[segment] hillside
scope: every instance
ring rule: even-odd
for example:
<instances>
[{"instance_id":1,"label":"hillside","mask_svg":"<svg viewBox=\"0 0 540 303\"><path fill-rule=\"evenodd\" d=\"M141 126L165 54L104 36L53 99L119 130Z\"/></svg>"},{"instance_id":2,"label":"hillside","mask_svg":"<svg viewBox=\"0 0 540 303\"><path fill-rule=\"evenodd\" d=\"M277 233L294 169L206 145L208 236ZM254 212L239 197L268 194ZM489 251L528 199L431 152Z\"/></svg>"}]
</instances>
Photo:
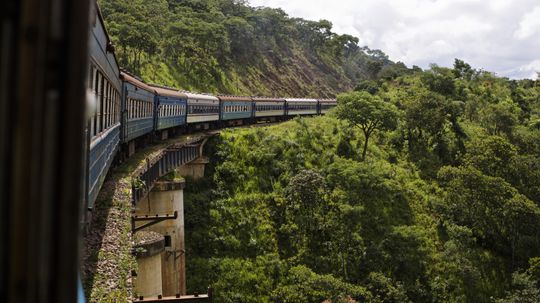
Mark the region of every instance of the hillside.
<instances>
[{"instance_id":1,"label":"hillside","mask_svg":"<svg viewBox=\"0 0 540 303\"><path fill-rule=\"evenodd\" d=\"M509 303L540 302L540 81L513 81L496 77L491 73L472 69L467 63L457 60L454 69L436 67L371 85L372 97L366 92L358 92L362 98L377 98L397 108L398 118L393 130L374 132L364 161L361 156L364 136L360 130L336 118L349 94L338 96L338 109L326 117L300 118L272 127L228 130L207 146L212 160L205 179L197 182L189 181L186 190L186 246L189 290L202 292L207 285L214 285L217 297L215 302L228 303L239 302L250 303L273 302L301 303L340 302L444 302Z\"/></svg>"},{"instance_id":2,"label":"hillside","mask_svg":"<svg viewBox=\"0 0 540 303\"><path fill-rule=\"evenodd\" d=\"M140 76L146 81L196 91L250 95L332 97L339 93L352 89L359 81L375 79L407 68L403 64L392 63L383 52L358 45L358 39L349 35L339 35L332 32L332 24L325 20L311 21L290 17L280 9L249 7L245 1L231 0L136 0L132 1L116 0L101 0L99 3L111 38L116 47L116 54L122 67Z\"/></svg>"}]
</instances>

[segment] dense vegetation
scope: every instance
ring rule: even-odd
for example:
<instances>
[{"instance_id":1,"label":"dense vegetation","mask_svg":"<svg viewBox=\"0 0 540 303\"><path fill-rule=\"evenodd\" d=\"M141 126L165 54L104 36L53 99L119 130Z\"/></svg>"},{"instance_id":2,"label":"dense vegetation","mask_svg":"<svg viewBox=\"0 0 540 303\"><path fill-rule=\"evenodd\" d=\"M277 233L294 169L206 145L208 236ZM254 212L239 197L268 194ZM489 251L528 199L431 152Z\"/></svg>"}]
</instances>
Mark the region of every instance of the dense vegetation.
<instances>
[{"instance_id":1,"label":"dense vegetation","mask_svg":"<svg viewBox=\"0 0 540 303\"><path fill-rule=\"evenodd\" d=\"M280 9L250 7L243 0L100 0L100 4L109 33L116 47L116 53L121 66L150 82L198 91L240 94L294 96L332 97L339 93L353 88L358 81L391 75L406 68L403 64L393 64L383 52L358 45L358 39L349 35L339 35L332 32L332 24L327 20L311 21L290 17Z\"/></svg>"},{"instance_id":2,"label":"dense vegetation","mask_svg":"<svg viewBox=\"0 0 540 303\"><path fill-rule=\"evenodd\" d=\"M490 73L476 70L457 59L454 69L433 66L430 70L409 72L391 79L360 83L358 92L340 95L338 109L330 116L294 120L277 126L224 131L208 148L213 158L204 180L188 183L186 198L186 230L188 285L190 291L204 291L207 285L213 285L218 297L216 302L355 302L540 302L540 82L529 80L515 81L496 77ZM396 121L394 127L378 127L371 133L365 160L363 154L365 135L360 122L385 120L388 114ZM355 101L373 109L354 113L365 120L339 120L335 116L343 117L341 106L352 106Z\"/></svg>"},{"instance_id":3,"label":"dense vegetation","mask_svg":"<svg viewBox=\"0 0 540 303\"><path fill-rule=\"evenodd\" d=\"M356 92L339 95L339 106L331 116L294 120L275 127L229 130L208 145L212 160L203 181L188 181L185 210L188 278L189 292L204 292L209 284L215 288L218 302L282 302L286 303L351 302L540 302L540 80L508 80L474 68L457 59L453 68L432 67L425 71L390 62L384 53L359 46L356 37L333 34L331 22L323 20L317 22L291 18L279 9L249 7L243 0L101 0L101 7L121 65L147 81L193 90L242 94L297 96L329 96L355 88Z\"/></svg>"}]
</instances>

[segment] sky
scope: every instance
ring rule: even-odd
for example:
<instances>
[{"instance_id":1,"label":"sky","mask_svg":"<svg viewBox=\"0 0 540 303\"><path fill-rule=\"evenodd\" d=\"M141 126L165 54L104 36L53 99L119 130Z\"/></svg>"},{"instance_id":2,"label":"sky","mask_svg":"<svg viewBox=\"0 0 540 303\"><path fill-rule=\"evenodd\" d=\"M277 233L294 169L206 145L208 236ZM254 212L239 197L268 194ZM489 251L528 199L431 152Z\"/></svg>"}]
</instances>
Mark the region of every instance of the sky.
<instances>
[{"instance_id":1,"label":"sky","mask_svg":"<svg viewBox=\"0 0 540 303\"><path fill-rule=\"evenodd\" d=\"M475 68L491 71L501 76L513 78L536 78L536 72L540 70L540 0L248 0L251 6L264 6L281 8L291 16L314 20L326 19L333 23L333 31L342 34L347 33L359 38L361 47L365 45L373 49L381 49L394 61L401 61L409 66L416 65L426 69L430 63L451 67L456 57L469 63Z\"/></svg>"}]
</instances>

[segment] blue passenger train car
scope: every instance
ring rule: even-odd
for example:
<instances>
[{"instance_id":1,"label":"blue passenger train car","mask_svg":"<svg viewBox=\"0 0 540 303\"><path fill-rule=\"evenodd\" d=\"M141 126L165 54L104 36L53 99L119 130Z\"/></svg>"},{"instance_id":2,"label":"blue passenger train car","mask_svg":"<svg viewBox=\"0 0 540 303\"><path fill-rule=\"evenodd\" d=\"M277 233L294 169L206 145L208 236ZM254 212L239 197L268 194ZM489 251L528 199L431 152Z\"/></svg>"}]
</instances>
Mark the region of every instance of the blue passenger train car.
<instances>
[{"instance_id":1,"label":"blue passenger train car","mask_svg":"<svg viewBox=\"0 0 540 303\"><path fill-rule=\"evenodd\" d=\"M155 131L163 131L172 128L186 125L187 103L187 94L172 88L163 87L152 85L150 86L156 91L155 102Z\"/></svg>"},{"instance_id":2,"label":"blue passenger train car","mask_svg":"<svg viewBox=\"0 0 540 303\"><path fill-rule=\"evenodd\" d=\"M185 92L187 96L187 102L188 106L187 115L187 123L198 129L202 128L207 129L209 128L211 124L215 124L219 121L220 115L220 106L219 99L214 96L206 94L199 94L195 93Z\"/></svg>"},{"instance_id":3,"label":"blue passenger train car","mask_svg":"<svg viewBox=\"0 0 540 303\"><path fill-rule=\"evenodd\" d=\"M273 98L255 97L253 98L254 106L254 117L259 121L275 121L277 117L284 117L285 113L286 104L285 99Z\"/></svg>"},{"instance_id":4,"label":"blue passenger train car","mask_svg":"<svg viewBox=\"0 0 540 303\"><path fill-rule=\"evenodd\" d=\"M87 155L87 168L88 176L86 181L87 197L87 208L92 209L96 198L119 147L120 140L121 90L122 85L119 76L120 72L111 42L105 29L101 12L97 8L97 15L90 34L90 62L88 80L88 90L94 102L94 106L91 111L87 127L88 144L89 148Z\"/></svg>"},{"instance_id":5,"label":"blue passenger train car","mask_svg":"<svg viewBox=\"0 0 540 303\"><path fill-rule=\"evenodd\" d=\"M123 83L122 102L122 128L121 139L122 143L128 145L128 156L135 152L135 139L151 134L154 128L154 114L155 90L145 83L133 76L125 72L121 72L120 77Z\"/></svg>"},{"instance_id":6,"label":"blue passenger train car","mask_svg":"<svg viewBox=\"0 0 540 303\"><path fill-rule=\"evenodd\" d=\"M228 121L227 124L242 124L244 119L252 119L254 112L253 101L251 97L229 96L222 95L218 97L220 101L220 121Z\"/></svg>"},{"instance_id":7,"label":"blue passenger train car","mask_svg":"<svg viewBox=\"0 0 540 303\"><path fill-rule=\"evenodd\" d=\"M328 111L336 106L337 106L337 100L335 99L319 99L318 110L318 114L326 114Z\"/></svg>"},{"instance_id":8,"label":"blue passenger train car","mask_svg":"<svg viewBox=\"0 0 540 303\"><path fill-rule=\"evenodd\" d=\"M286 114L287 116L306 115L314 115L318 113L318 100L314 99L288 98L290 99L286 99L287 105Z\"/></svg>"}]
</instances>

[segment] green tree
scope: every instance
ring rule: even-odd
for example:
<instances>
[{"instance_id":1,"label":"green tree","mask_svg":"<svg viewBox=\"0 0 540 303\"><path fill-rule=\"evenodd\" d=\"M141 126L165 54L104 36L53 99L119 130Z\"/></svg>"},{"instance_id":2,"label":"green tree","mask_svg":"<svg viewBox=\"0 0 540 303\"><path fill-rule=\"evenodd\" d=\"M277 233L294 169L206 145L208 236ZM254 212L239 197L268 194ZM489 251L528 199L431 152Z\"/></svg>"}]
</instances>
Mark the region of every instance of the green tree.
<instances>
[{"instance_id":1,"label":"green tree","mask_svg":"<svg viewBox=\"0 0 540 303\"><path fill-rule=\"evenodd\" d=\"M518 273L513 274L512 281L512 291L508 292L506 297L495 301L497 303L535 303L540 302L540 288L537 283L530 276L525 273Z\"/></svg>"},{"instance_id":2,"label":"green tree","mask_svg":"<svg viewBox=\"0 0 540 303\"><path fill-rule=\"evenodd\" d=\"M494 104L490 104L483 108L481 112L481 120L484 126L490 134L495 135L499 135L503 134L510 135L514 126L518 123L519 115L521 111L519 107L511 101L504 101Z\"/></svg>"},{"instance_id":3,"label":"green tree","mask_svg":"<svg viewBox=\"0 0 540 303\"><path fill-rule=\"evenodd\" d=\"M396 107L392 104L384 101L378 96L374 96L366 92L352 92L338 95L338 105L336 110L336 114L338 118L348 121L352 125L359 128L363 132L364 138L364 143L362 153L362 160L365 160L369 141L371 136L375 130L393 130L397 125L399 113Z\"/></svg>"},{"instance_id":4,"label":"green tree","mask_svg":"<svg viewBox=\"0 0 540 303\"><path fill-rule=\"evenodd\" d=\"M485 247L508 257L514 267L523 265L540 250L540 208L520 193L503 179L484 175L478 170L472 167L443 167L439 173L441 184L447 191L444 204L439 205L439 209L445 218L456 224L469 227L473 233Z\"/></svg>"}]
</instances>

